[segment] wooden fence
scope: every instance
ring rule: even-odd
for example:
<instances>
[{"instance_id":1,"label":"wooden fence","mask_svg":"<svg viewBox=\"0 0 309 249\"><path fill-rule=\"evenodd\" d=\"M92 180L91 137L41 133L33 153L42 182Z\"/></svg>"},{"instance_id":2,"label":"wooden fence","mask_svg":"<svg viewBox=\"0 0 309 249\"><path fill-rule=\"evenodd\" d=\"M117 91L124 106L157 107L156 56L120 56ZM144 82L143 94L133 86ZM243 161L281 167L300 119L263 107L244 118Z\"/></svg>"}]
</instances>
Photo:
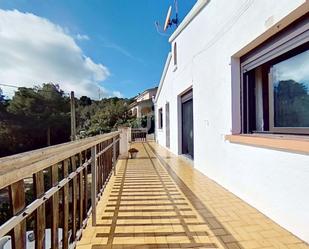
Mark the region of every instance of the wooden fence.
<instances>
[{"instance_id":1,"label":"wooden fence","mask_svg":"<svg viewBox=\"0 0 309 249\"><path fill-rule=\"evenodd\" d=\"M147 129L145 128L132 128L131 131L131 140L132 142L139 141L146 141L147 133Z\"/></svg>"},{"instance_id":2,"label":"wooden fence","mask_svg":"<svg viewBox=\"0 0 309 249\"><path fill-rule=\"evenodd\" d=\"M4 197L7 191L9 215L7 219L0 227L0 238L7 238L11 240L11 248L20 249L29 248L29 240L34 240L34 248L40 249L46 247L54 249L61 248L74 248L80 237L90 215L92 213L92 222L95 226L96 216L96 205L115 167L119 154L119 132L114 132L77 141L28 152L0 159L0 190Z\"/></svg>"}]
</instances>

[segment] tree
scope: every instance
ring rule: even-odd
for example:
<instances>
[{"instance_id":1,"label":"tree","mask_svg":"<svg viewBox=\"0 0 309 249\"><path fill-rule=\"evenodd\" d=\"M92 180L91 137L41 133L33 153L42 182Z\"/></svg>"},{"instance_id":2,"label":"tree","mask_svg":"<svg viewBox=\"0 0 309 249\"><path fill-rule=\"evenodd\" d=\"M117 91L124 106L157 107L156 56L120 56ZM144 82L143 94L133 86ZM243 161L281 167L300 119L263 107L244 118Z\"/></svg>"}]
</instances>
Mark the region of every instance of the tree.
<instances>
[{"instance_id":1,"label":"tree","mask_svg":"<svg viewBox=\"0 0 309 249\"><path fill-rule=\"evenodd\" d=\"M81 106L88 106L92 104L92 100L88 97L86 96L82 96L81 98L80 96L79 103Z\"/></svg>"},{"instance_id":2,"label":"tree","mask_svg":"<svg viewBox=\"0 0 309 249\"><path fill-rule=\"evenodd\" d=\"M44 84L40 87L30 88L23 87L18 89L11 100L6 100L0 104L0 157L43 147L50 144L56 144L69 141L70 135L70 101L69 97L65 95L58 85L50 84ZM77 135L88 136L109 132L116 129L118 125L129 124L129 119L127 113L130 100L119 98L106 98L99 101L95 101L86 96L82 96L80 99L76 99ZM0 97L1 100L5 99Z\"/></svg>"},{"instance_id":3,"label":"tree","mask_svg":"<svg viewBox=\"0 0 309 249\"><path fill-rule=\"evenodd\" d=\"M297 82L293 80L282 80L284 81L279 81L274 90L275 110L275 122L276 126L281 127L293 127L297 126L300 127L309 127L309 90L304 84Z\"/></svg>"},{"instance_id":4,"label":"tree","mask_svg":"<svg viewBox=\"0 0 309 249\"><path fill-rule=\"evenodd\" d=\"M51 132L51 128L60 130L65 127L68 129L66 133L68 133L69 129L70 119L70 111L69 98L65 96L63 91L60 89L59 85L49 84L44 84L42 88L37 89L38 93L42 98L45 105L44 112L43 110L43 115L45 122L42 122L42 125L44 125L47 133L47 142L49 146L50 144Z\"/></svg>"},{"instance_id":5,"label":"tree","mask_svg":"<svg viewBox=\"0 0 309 249\"><path fill-rule=\"evenodd\" d=\"M128 117L127 113L129 100L115 97L111 98L106 98L99 101L92 101L91 105L84 105L84 102L78 101L77 114L77 122L78 126L77 130L79 134L83 134L83 136L88 136L103 133L109 132L115 129L119 125L127 123Z\"/></svg>"},{"instance_id":6,"label":"tree","mask_svg":"<svg viewBox=\"0 0 309 249\"><path fill-rule=\"evenodd\" d=\"M90 116L90 123L88 133L94 135L94 134L105 133L112 131L117 126L126 122L127 116L127 100L121 99L114 97L116 98L104 99L98 103L98 108L94 115Z\"/></svg>"},{"instance_id":7,"label":"tree","mask_svg":"<svg viewBox=\"0 0 309 249\"><path fill-rule=\"evenodd\" d=\"M3 92L1 88L0 89L0 120L3 120L4 118L4 113L6 113L6 108L7 102L4 95L3 96Z\"/></svg>"},{"instance_id":8,"label":"tree","mask_svg":"<svg viewBox=\"0 0 309 249\"><path fill-rule=\"evenodd\" d=\"M18 89L8 107L8 111L14 114L29 125L33 125L41 130L45 130L46 134L46 143L50 145L51 130L54 126L54 128L58 128L63 125L68 124L69 118L68 114L70 110L69 103L69 98L64 96L63 92L58 85L50 84L43 84L43 87L29 88L20 88Z\"/></svg>"},{"instance_id":9,"label":"tree","mask_svg":"<svg viewBox=\"0 0 309 249\"><path fill-rule=\"evenodd\" d=\"M57 85L51 84L45 84L41 87L29 88L20 88L15 93L12 100L8 101L7 107L1 112L2 118L0 122L0 144L1 156L34 149L46 146L48 144L55 144L65 142L69 140L70 132L70 118L69 114L70 110L69 99Z\"/></svg>"}]
</instances>

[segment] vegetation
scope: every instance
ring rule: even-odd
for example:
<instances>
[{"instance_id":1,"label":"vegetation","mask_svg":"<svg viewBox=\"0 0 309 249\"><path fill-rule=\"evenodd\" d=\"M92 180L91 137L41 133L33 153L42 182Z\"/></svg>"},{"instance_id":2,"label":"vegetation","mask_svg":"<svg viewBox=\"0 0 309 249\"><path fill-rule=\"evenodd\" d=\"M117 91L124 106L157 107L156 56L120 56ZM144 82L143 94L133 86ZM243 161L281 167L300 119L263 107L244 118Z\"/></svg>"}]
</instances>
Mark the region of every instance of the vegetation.
<instances>
[{"instance_id":1,"label":"vegetation","mask_svg":"<svg viewBox=\"0 0 309 249\"><path fill-rule=\"evenodd\" d=\"M0 157L6 156L47 146L70 141L70 98L62 91L58 85L52 84L44 84L40 87L30 88L19 88L11 99L6 99L0 88ZM76 113L77 133L79 137L85 137L110 132L117 129L117 127L122 125L134 127L139 127L146 124L146 118L138 119L128 116L128 107L132 100L113 97L114 98L106 98L99 101L95 101L86 96L75 99L76 107ZM7 221L11 216L7 188L0 190L0 225ZM28 188L25 193L26 197L26 203L29 204L34 199L32 184L28 184ZM44 172L44 178L45 189L49 189L50 179L50 172ZM32 215L27 221L27 230L33 230L34 219ZM46 212L48 216L50 206L46 204ZM50 219L47 219L46 227L50 227Z\"/></svg>"},{"instance_id":2,"label":"vegetation","mask_svg":"<svg viewBox=\"0 0 309 249\"><path fill-rule=\"evenodd\" d=\"M70 137L70 99L57 85L49 83L40 87L30 88L19 88L11 99L5 99L0 88L0 157L40 148L49 145L53 145L69 141ZM84 137L109 132L116 129L120 125L131 125L136 123L135 119L128 116L127 111L128 106L132 100L119 98L108 98L97 101L91 100L88 96L84 96L75 100L76 104L76 113L77 133L80 137Z\"/></svg>"},{"instance_id":3,"label":"vegetation","mask_svg":"<svg viewBox=\"0 0 309 249\"><path fill-rule=\"evenodd\" d=\"M284 81L279 81L274 90L275 110L275 123L277 127L309 127L309 90L304 83L300 83L293 80L282 80Z\"/></svg>"},{"instance_id":4,"label":"vegetation","mask_svg":"<svg viewBox=\"0 0 309 249\"><path fill-rule=\"evenodd\" d=\"M83 135L87 136L110 132L115 129L120 125L124 125L128 123L129 117L127 114L127 109L129 100L115 97L113 98L103 99L100 101L94 101L90 104L84 105L79 104L77 111L78 119L78 132Z\"/></svg>"}]
</instances>

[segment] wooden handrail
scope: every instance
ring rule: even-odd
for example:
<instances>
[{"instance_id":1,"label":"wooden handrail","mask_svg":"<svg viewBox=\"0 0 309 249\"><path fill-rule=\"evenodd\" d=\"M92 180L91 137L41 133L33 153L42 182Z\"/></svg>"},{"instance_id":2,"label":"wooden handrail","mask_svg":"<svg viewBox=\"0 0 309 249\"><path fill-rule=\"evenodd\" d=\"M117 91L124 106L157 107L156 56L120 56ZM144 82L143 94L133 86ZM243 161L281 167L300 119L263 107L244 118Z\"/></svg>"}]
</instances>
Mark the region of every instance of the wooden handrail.
<instances>
[{"instance_id":1,"label":"wooden handrail","mask_svg":"<svg viewBox=\"0 0 309 249\"><path fill-rule=\"evenodd\" d=\"M81 144L85 144L89 143L93 141L98 141L98 139L108 140L111 136L115 136L121 133L117 131L106 134L99 135L79 140L71 142L63 143L56 145L51 146L35 150L32 150L27 152L21 153L14 155L0 158L0 167L8 164L12 162L17 163L23 162L27 160L34 160L48 154L55 152L60 151L64 148L77 147Z\"/></svg>"},{"instance_id":2,"label":"wooden handrail","mask_svg":"<svg viewBox=\"0 0 309 249\"><path fill-rule=\"evenodd\" d=\"M0 158L0 189L4 188L12 183L27 177L44 169L50 167L50 166L84 150L88 149L97 144L108 140L120 134L118 131L110 133L79 140L45 148L31 151L11 156Z\"/></svg>"},{"instance_id":3,"label":"wooden handrail","mask_svg":"<svg viewBox=\"0 0 309 249\"><path fill-rule=\"evenodd\" d=\"M115 169L116 164L120 151L120 131L97 136L73 142L58 145L24 153L0 159L0 190L6 188L9 194L10 217L4 224L0 224L0 237L10 235L13 249L26 249L27 243L26 233L34 232L36 249L44 248L47 229L51 234L51 249L58 249L60 245L58 235L59 229L62 229L62 249L74 248L82 233L91 212L92 214L92 225L96 224L96 207L98 200ZM33 180L32 187L34 192L30 204L26 200L26 189L31 186L24 180L31 176ZM26 220L31 217L35 220L33 227L28 227ZM45 189L45 177L50 177L51 186ZM51 218L51 224L46 222L47 216ZM91 195L88 194L89 184L91 184ZM90 183L87 179L91 173L92 179ZM45 207L49 208L48 214ZM88 205L91 198L91 206Z\"/></svg>"}]
</instances>

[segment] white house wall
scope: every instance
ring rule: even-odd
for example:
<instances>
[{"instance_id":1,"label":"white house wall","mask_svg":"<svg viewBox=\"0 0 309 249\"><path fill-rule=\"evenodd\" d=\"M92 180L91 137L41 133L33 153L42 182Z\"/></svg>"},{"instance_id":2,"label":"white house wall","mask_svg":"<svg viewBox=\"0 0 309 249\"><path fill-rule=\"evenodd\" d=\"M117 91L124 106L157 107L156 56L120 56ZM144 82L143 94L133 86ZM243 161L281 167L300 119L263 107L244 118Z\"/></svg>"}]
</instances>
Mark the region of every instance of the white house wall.
<instances>
[{"instance_id":1,"label":"white house wall","mask_svg":"<svg viewBox=\"0 0 309 249\"><path fill-rule=\"evenodd\" d=\"M246 46L260 36L277 22L299 9L307 1L303 0L248 0L218 0L209 2L196 18L176 37L177 47L177 69L174 73L173 58L170 63L156 102L156 115L158 109L162 107L163 111L163 130L156 130L156 140L165 147L165 103L170 102L170 150L179 155L178 96L193 85L194 130L194 166L201 171L299 237L309 242L309 200L308 196L309 184L309 156L305 155L249 146L234 144L225 141L224 136L231 133L232 127L232 99L231 58Z\"/></svg>"}]
</instances>

